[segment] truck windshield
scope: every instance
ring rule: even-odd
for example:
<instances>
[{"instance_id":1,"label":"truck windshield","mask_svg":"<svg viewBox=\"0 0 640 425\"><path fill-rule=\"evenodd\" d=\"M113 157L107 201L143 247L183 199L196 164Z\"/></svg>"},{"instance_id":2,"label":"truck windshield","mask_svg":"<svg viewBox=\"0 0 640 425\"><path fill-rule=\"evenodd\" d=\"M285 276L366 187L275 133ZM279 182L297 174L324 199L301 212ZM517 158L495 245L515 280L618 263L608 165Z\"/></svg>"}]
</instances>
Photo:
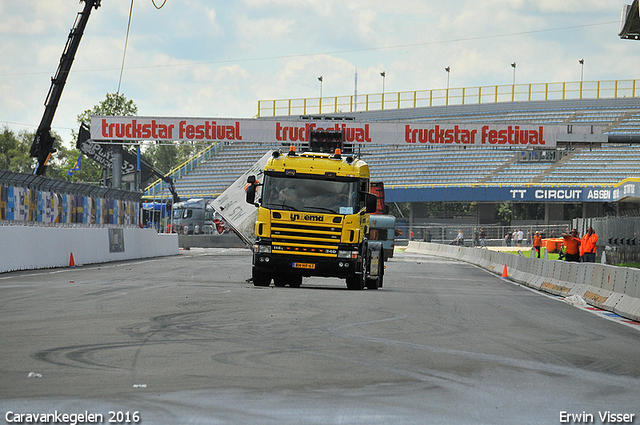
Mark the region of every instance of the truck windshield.
<instances>
[{"instance_id":1,"label":"truck windshield","mask_svg":"<svg viewBox=\"0 0 640 425\"><path fill-rule=\"evenodd\" d=\"M337 214L355 214L357 202L357 182L284 177L267 175L264 182L262 206L271 209L291 210L309 212L321 212Z\"/></svg>"},{"instance_id":2,"label":"truck windshield","mask_svg":"<svg viewBox=\"0 0 640 425\"><path fill-rule=\"evenodd\" d=\"M172 216L175 220L176 219L188 218L192 216L192 210L190 209L178 208L174 208L172 212Z\"/></svg>"}]
</instances>

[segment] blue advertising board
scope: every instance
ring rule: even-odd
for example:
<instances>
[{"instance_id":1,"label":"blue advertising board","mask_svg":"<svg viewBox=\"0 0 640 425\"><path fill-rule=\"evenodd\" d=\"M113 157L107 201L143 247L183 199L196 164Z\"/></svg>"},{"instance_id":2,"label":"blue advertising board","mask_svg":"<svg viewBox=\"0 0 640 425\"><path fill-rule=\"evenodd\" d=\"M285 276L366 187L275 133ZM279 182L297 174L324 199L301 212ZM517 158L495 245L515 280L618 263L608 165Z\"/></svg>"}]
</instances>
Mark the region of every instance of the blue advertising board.
<instances>
[{"instance_id":1,"label":"blue advertising board","mask_svg":"<svg viewBox=\"0 0 640 425\"><path fill-rule=\"evenodd\" d=\"M632 197L640 197L640 179L627 179L617 185L607 186L537 186L533 185L523 186L454 186L450 185L410 187L406 186L385 186L385 197L387 202L542 202L574 203L589 202L616 202Z\"/></svg>"}]
</instances>

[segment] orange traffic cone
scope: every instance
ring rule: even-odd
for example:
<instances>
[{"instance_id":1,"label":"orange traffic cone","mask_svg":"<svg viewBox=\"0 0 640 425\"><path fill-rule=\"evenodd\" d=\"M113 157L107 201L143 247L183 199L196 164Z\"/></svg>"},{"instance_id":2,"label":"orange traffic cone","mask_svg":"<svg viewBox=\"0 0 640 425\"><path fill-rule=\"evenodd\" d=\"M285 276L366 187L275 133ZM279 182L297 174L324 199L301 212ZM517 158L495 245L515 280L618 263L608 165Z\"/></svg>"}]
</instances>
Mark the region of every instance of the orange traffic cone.
<instances>
[{"instance_id":1,"label":"orange traffic cone","mask_svg":"<svg viewBox=\"0 0 640 425\"><path fill-rule=\"evenodd\" d=\"M502 278L508 278L507 267L507 266L505 263L502 274Z\"/></svg>"},{"instance_id":2,"label":"orange traffic cone","mask_svg":"<svg viewBox=\"0 0 640 425\"><path fill-rule=\"evenodd\" d=\"M73 258L73 253L71 252L70 256L69 267L75 267L74 256Z\"/></svg>"}]
</instances>

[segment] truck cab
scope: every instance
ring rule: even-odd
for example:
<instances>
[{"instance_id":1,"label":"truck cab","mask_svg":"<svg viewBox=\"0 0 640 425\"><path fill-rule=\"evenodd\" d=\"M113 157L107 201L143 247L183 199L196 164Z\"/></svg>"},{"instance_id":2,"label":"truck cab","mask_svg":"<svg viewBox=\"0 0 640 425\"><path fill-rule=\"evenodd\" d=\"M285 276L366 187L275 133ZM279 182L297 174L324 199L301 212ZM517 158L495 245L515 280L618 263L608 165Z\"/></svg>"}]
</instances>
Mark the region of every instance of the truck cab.
<instances>
[{"instance_id":1,"label":"truck cab","mask_svg":"<svg viewBox=\"0 0 640 425\"><path fill-rule=\"evenodd\" d=\"M205 199L197 198L173 204L171 212L171 228L174 233L189 234L195 234L212 233L214 226L214 217L215 213L213 208Z\"/></svg>"}]
</instances>

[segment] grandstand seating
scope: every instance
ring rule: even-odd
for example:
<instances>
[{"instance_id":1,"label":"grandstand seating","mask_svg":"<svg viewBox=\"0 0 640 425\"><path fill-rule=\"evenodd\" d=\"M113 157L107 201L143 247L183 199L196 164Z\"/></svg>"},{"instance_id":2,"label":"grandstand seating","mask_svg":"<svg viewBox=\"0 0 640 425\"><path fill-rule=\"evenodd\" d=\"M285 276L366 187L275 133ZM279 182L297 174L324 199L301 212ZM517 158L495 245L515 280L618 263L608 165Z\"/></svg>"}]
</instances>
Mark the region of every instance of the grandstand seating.
<instances>
[{"instance_id":1,"label":"grandstand seating","mask_svg":"<svg viewBox=\"0 0 640 425\"><path fill-rule=\"evenodd\" d=\"M541 162L524 160L520 149L488 147L444 148L428 146L402 146L370 145L361 147L358 153L370 164L372 181L382 181L388 186L453 185L510 185L543 184L582 185L589 184L610 186L630 177L640 177L640 145L618 145L611 144L600 147L572 148L568 154L557 162ZM360 120L378 121L397 120L417 122L496 123L584 124L604 125L607 134L640 135L640 99L636 98L535 102L515 102L479 105L402 109L346 114ZM176 181L176 188L181 197L216 197L268 150L282 148L278 143L235 143L225 144L219 152ZM158 197L170 197L164 190Z\"/></svg>"}]
</instances>

